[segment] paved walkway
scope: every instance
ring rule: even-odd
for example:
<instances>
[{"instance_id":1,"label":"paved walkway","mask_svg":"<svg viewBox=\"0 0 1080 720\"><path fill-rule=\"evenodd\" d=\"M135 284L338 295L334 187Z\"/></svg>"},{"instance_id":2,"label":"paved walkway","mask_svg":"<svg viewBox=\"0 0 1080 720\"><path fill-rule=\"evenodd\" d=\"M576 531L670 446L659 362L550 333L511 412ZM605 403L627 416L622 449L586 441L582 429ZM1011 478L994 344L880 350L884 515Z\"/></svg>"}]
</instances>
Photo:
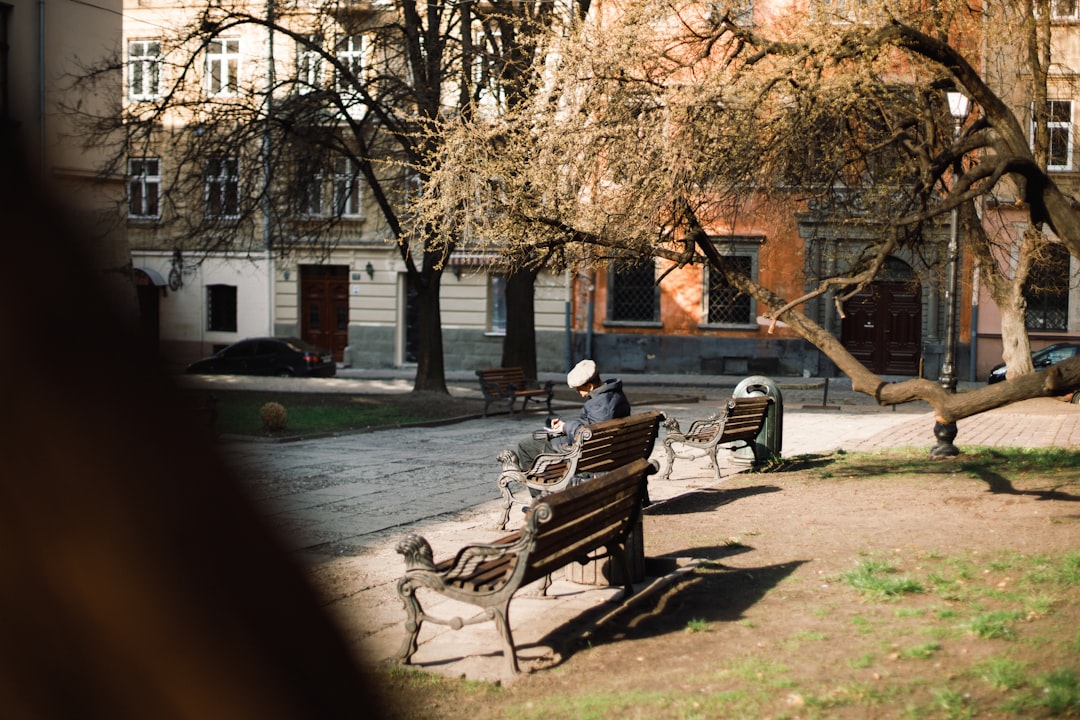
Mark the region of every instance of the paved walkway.
<instances>
[{"instance_id":1,"label":"paved walkway","mask_svg":"<svg viewBox=\"0 0 1080 720\"><path fill-rule=\"evenodd\" d=\"M403 612L394 587L405 566L393 547L408 532L418 532L430 541L437 557L444 557L470 542L488 542L502 534L494 527L500 512L495 455L530 430L527 418L519 423L498 415L443 426L362 433L289 443L227 442L226 455L243 471L260 506L327 595L328 606L366 662L381 662L393 656L401 641ZM934 443L932 413L925 407L880 408L841 381L808 380L781 386L784 403L782 455L786 457L839 450L862 451L904 446L930 448ZM1022 446L1080 446L1080 406L1038 398L959 421L957 445ZM616 597L619 591L556 579L547 598L527 587L513 600L511 623L523 667L534 670L557 663L556 651L543 639L587 610L599 608ZM414 662L424 669L453 676L504 681L500 644L492 622L454 630L426 623ZM716 401L729 396L738 379L716 379L695 385L693 392L653 376L624 378L629 397L655 397L657 402L634 410L658 409L687 423L715 411ZM343 376L327 380L208 378L187 380L198 385L359 392L401 392L411 388L408 378ZM677 462L669 482L651 481L650 492L656 504L717 485L703 460ZM427 609L440 617L473 616L475 608L431 597ZM479 393L472 379L450 377L451 394ZM642 595L666 586L674 575L646 579L637 592ZM725 478L745 467L731 462L722 470ZM652 455L663 466L662 443Z\"/></svg>"}]
</instances>

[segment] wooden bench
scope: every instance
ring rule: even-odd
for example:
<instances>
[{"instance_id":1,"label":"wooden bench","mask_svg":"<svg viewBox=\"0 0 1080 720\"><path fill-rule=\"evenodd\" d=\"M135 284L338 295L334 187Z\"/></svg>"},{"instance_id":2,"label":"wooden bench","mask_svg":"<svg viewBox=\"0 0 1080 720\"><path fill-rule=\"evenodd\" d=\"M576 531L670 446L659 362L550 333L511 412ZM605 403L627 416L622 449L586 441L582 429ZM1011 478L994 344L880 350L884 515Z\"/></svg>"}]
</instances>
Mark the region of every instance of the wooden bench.
<instances>
[{"instance_id":1,"label":"wooden bench","mask_svg":"<svg viewBox=\"0 0 1080 720\"><path fill-rule=\"evenodd\" d=\"M407 570L396 586L406 610L405 639L396 657L406 664L417 650L417 636L425 620L458 629L466 625L493 620L501 635L508 673L519 673L513 640L507 617L509 603L516 591L535 580L544 579L543 592L546 596L551 573L575 561L585 561L588 554L600 548L623 565L624 599L634 592L626 556L628 535L638 526L648 475L658 471L656 463L638 460L587 482L547 497L533 508L523 529L491 543L465 546L451 558L435 564L431 547L425 539L412 533L399 543L396 550L405 557ZM421 587L485 610L472 618L439 619L425 613L416 594Z\"/></svg>"},{"instance_id":2,"label":"wooden bench","mask_svg":"<svg viewBox=\"0 0 1080 720\"><path fill-rule=\"evenodd\" d=\"M541 386L537 380L526 378L521 367L507 367L476 370L485 402L483 416L486 417L489 405L493 402L507 399L510 416L514 418L514 407L517 397L523 398L521 409L523 413L530 400L546 402L548 414L551 414L551 402L553 394L553 381L547 381Z\"/></svg>"},{"instance_id":3,"label":"wooden bench","mask_svg":"<svg viewBox=\"0 0 1080 720\"><path fill-rule=\"evenodd\" d=\"M630 416L592 424L582 429L572 445L564 452L539 454L528 469L521 468L516 453L512 450L506 450L498 456L503 466L497 482L504 502L504 510L499 528L505 528L514 504L529 505L538 496L565 489L578 480L619 467L637 459L649 459L664 415L656 410ZM513 490L517 487L522 494L516 495Z\"/></svg>"},{"instance_id":4,"label":"wooden bench","mask_svg":"<svg viewBox=\"0 0 1080 720\"><path fill-rule=\"evenodd\" d=\"M719 447L731 448L743 446L751 448L755 465L760 461L756 439L766 419L772 398L765 396L730 398L721 411L703 420L694 421L686 433L681 432L677 419L669 418L664 423L667 433L663 442L667 457L667 466L661 479L666 480L670 477L674 461L677 457L685 459L700 457L702 452L710 459L717 480L721 478L717 455ZM674 449L675 444L683 447L692 454L680 454Z\"/></svg>"}]
</instances>

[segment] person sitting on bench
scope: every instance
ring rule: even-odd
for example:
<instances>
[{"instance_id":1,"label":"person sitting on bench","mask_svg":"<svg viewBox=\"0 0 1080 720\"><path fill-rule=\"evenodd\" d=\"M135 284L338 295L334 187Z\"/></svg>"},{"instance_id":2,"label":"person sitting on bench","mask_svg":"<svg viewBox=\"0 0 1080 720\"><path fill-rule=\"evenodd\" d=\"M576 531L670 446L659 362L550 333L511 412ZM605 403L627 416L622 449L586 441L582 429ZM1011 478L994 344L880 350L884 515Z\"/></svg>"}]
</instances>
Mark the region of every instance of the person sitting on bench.
<instances>
[{"instance_id":1,"label":"person sitting on bench","mask_svg":"<svg viewBox=\"0 0 1080 720\"><path fill-rule=\"evenodd\" d=\"M528 469L537 455L563 451L571 445L580 429L593 423L630 416L631 406L622 389L622 381L617 379L603 381L600 377L595 361L587 359L578 363L567 375L567 383L585 399L580 418L565 420L554 418L548 423L549 430L546 437L531 437L521 441L517 450L519 468Z\"/></svg>"}]
</instances>

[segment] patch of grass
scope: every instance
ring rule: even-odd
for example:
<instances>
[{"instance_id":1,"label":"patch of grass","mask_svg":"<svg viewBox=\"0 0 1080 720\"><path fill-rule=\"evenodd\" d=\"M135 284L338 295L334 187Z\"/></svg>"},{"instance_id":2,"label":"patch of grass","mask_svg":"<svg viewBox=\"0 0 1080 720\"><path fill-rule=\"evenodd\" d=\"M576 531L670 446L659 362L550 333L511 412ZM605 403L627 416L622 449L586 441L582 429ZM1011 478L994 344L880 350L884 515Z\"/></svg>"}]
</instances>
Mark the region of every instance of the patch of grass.
<instances>
[{"instance_id":1,"label":"patch of grass","mask_svg":"<svg viewBox=\"0 0 1080 720\"><path fill-rule=\"evenodd\" d=\"M1026 682L1026 664L1006 658L991 658L975 664L972 668L972 673L977 677L996 689L1005 691L1010 690L1015 690L1024 686Z\"/></svg>"},{"instance_id":2,"label":"patch of grass","mask_svg":"<svg viewBox=\"0 0 1080 720\"><path fill-rule=\"evenodd\" d=\"M707 620L699 618L694 618L687 622L685 629L686 632L705 632L709 630L709 623Z\"/></svg>"},{"instance_id":3,"label":"patch of grass","mask_svg":"<svg viewBox=\"0 0 1080 720\"><path fill-rule=\"evenodd\" d=\"M939 643L931 642L903 649L899 652L899 657L905 659L928 659L940 651L942 647Z\"/></svg>"},{"instance_id":4,"label":"patch of grass","mask_svg":"<svg viewBox=\"0 0 1080 720\"><path fill-rule=\"evenodd\" d=\"M889 563L875 560L864 560L856 569L842 573L841 579L854 589L867 597L878 599L895 599L910 593L920 593L924 592L923 586L917 581L905 576L896 577L897 569Z\"/></svg>"},{"instance_id":5,"label":"patch of grass","mask_svg":"<svg viewBox=\"0 0 1080 720\"><path fill-rule=\"evenodd\" d=\"M792 634L783 642L783 646L789 650L797 649L808 643L821 642L829 639L824 633L811 631L801 631Z\"/></svg>"},{"instance_id":6,"label":"patch of grass","mask_svg":"<svg viewBox=\"0 0 1080 720\"><path fill-rule=\"evenodd\" d=\"M975 710L972 706L970 698L965 694L946 688L941 688L933 690L934 708L950 720L964 720L975 717Z\"/></svg>"},{"instance_id":7,"label":"patch of grass","mask_svg":"<svg viewBox=\"0 0 1080 720\"><path fill-rule=\"evenodd\" d=\"M1038 676L1029 683L1030 691L1013 693L1004 704L1004 709L1017 715L1030 716L1038 710L1042 710L1053 716L1072 716L1080 712L1080 679L1072 669L1061 668Z\"/></svg>"},{"instance_id":8,"label":"patch of grass","mask_svg":"<svg viewBox=\"0 0 1080 720\"><path fill-rule=\"evenodd\" d=\"M761 657L752 657L734 664L725 672L768 688L786 688L791 686L793 682L786 676L790 669L786 666Z\"/></svg>"},{"instance_id":9,"label":"patch of grass","mask_svg":"<svg viewBox=\"0 0 1080 720\"><path fill-rule=\"evenodd\" d=\"M960 475L996 486L1005 476L1012 485L1023 484L1033 479L1044 482L1050 473L1055 479L1055 485L1073 482L1080 478L1080 454L1066 448L1009 448L965 446L964 453L948 463L929 458L924 448L901 448L879 453L836 453L830 456L831 463L816 465L812 470L820 478L879 479L883 476L911 474L941 474Z\"/></svg>"},{"instance_id":10,"label":"patch of grass","mask_svg":"<svg viewBox=\"0 0 1080 720\"><path fill-rule=\"evenodd\" d=\"M880 623L875 623L866 617L856 616L851 618L850 622L854 625L857 631L861 635L866 635L875 634L877 631L877 625Z\"/></svg>"},{"instance_id":11,"label":"patch of grass","mask_svg":"<svg viewBox=\"0 0 1080 720\"><path fill-rule=\"evenodd\" d=\"M277 393L234 391L215 391L213 405L215 413L214 430L222 434L264 436L268 434L260 416L261 407L270 402L281 404L287 416L286 428L274 434L289 435L307 435L347 431L377 427L389 427L443 419L468 412L467 401L441 396L438 400L411 394L377 396L369 395L363 396L335 393L303 393L297 392ZM454 408L460 404L460 414Z\"/></svg>"},{"instance_id":12,"label":"patch of grass","mask_svg":"<svg viewBox=\"0 0 1080 720\"><path fill-rule=\"evenodd\" d=\"M866 708L878 707L895 703L897 698L906 690L900 686L892 685L883 686L877 683L854 682L833 689L823 694L806 697L806 704L811 708L824 710L841 707L859 706Z\"/></svg>"},{"instance_id":13,"label":"patch of grass","mask_svg":"<svg viewBox=\"0 0 1080 720\"><path fill-rule=\"evenodd\" d=\"M857 657L848 659L847 664L853 669L865 669L871 667L875 661L875 655L871 653L864 653Z\"/></svg>"},{"instance_id":14,"label":"patch of grass","mask_svg":"<svg viewBox=\"0 0 1080 720\"><path fill-rule=\"evenodd\" d=\"M1080 680L1074 670L1063 668L1038 677L1035 683L1042 693L1039 704L1053 714L1057 715L1080 710Z\"/></svg>"},{"instance_id":15,"label":"patch of grass","mask_svg":"<svg viewBox=\"0 0 1080 720\"><path fill-rule=\"evenodd\" d=\"M1001 610L999 611L991 611L977 614L970 620L969 627L973 634L983 639L1003 639L1010 640L1015 638L1014 624L1026 617L1022 611L1014 610Z\"/></svg>"}]
</instances>

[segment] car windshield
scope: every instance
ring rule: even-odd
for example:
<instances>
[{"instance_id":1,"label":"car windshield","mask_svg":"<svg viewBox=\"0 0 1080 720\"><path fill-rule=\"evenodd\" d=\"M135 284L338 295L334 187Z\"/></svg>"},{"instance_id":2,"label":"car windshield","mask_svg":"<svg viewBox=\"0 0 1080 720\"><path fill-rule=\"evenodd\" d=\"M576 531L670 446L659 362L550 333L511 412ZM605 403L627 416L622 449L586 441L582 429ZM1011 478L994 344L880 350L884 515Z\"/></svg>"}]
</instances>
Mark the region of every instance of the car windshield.
<instances>
[{"instance_id":1,"label":"car windshield","mask_svg":"<svg viewBox=\"0 0 1080 720\"><path fill-rule=\"evenodd\" d=\"M1072 357L1076 354L1076 346L1065 346L1058 348L1047 348L1039 354L1043 355L1038 360L1048 359L1053 364L1055 364Z\"/></svg>"}]
</instances>

